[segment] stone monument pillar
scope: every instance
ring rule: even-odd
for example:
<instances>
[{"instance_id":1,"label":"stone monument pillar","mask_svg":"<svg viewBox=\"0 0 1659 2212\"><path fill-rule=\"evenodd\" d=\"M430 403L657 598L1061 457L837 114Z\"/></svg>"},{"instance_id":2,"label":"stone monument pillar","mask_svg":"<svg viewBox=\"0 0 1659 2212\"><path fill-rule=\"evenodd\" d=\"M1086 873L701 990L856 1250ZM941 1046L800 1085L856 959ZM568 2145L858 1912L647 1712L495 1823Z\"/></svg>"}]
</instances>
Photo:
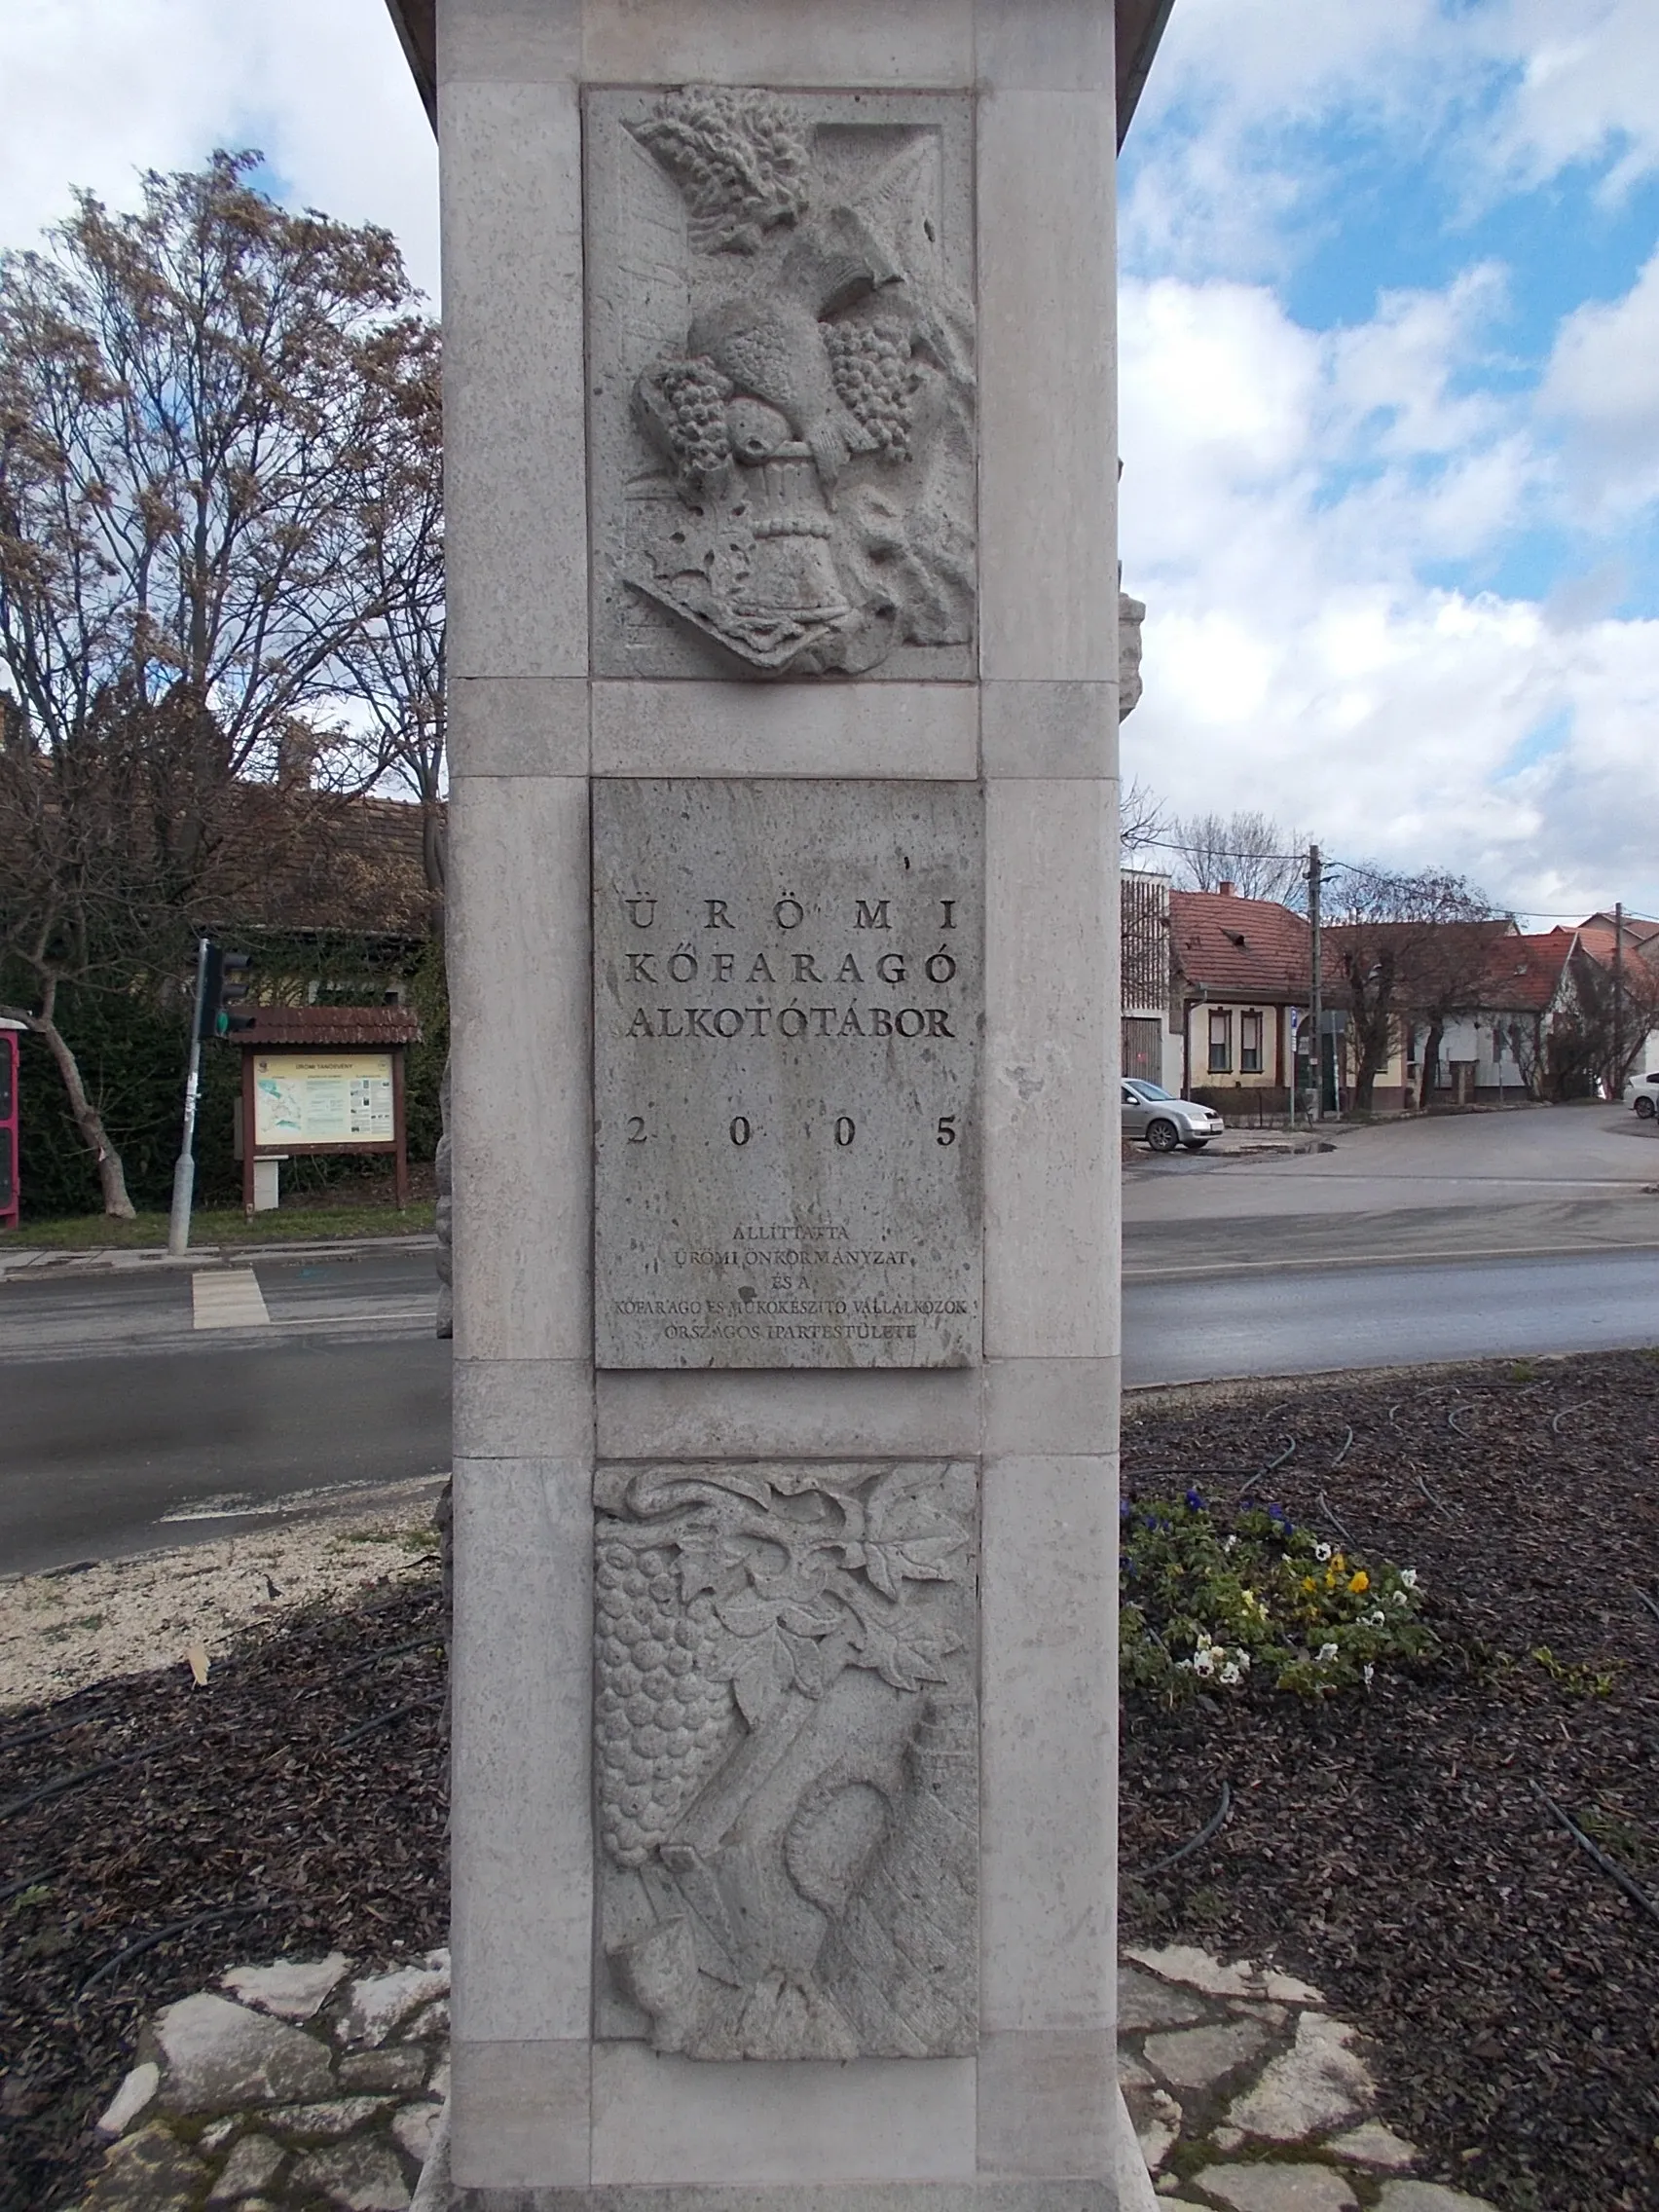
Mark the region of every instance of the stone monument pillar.
<instances>
[{"instance_id":1,"label":"stone monument pillar","mask_svg":"<svg viewBox=\"0 0 1659 2212\"><path fill-rule=\"evenodd\" d=\"M1114 2083L1118 1237L1114 155L1166 1L1060 0L447 0L396 8L417 73L434 80L442 166L451 705L455 1450L453 2202L472 2208L767 2204L1088 2212L1152 2201Z\"/></svg>"}]
</instances>

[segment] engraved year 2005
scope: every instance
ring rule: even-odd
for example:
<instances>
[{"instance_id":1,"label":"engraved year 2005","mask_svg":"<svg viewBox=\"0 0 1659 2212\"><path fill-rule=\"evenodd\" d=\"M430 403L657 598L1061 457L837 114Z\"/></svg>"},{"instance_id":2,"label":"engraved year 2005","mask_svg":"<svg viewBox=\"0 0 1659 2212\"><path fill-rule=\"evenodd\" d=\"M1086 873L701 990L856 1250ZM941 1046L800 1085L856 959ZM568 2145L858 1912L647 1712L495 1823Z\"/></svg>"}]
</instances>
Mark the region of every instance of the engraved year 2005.
<instances>
[{"instance_id":1,"label":"engraved year 2005","mask_svg":"<svg viewBox=\"0 0 1659 2212\"><path fill-rule=\"evenodd\" d=\"M851 1115L840 1115L835 1118L831 1129L832 1143L837 1150L850 1150L857 1140L858 1124ZM731 1144L740 1149L748 1146L757 1132L756 1124L742 1114L732 1117L727 1133ZM935 1142L941 1148L948 1148L957 1142L957 1115L949 1114L937 1117ZM645 1145L652 1133L644 1116L634 1115L627 1118L627 1142L631 1145ZM814 1125L806 1123L802 1129L810 1137Z\"/></svg>"}]
</instances>

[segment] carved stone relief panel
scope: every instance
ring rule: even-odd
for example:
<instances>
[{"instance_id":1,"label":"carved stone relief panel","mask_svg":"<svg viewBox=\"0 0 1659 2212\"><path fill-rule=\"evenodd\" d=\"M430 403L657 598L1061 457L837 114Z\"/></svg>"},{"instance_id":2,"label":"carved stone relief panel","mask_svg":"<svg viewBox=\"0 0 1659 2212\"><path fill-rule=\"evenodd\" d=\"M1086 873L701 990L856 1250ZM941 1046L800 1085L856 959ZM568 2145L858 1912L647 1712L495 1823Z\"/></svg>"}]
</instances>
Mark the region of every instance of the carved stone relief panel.
<instances>
[{"instance_id":1,"label":"carved stone relief panel","mask_svg":"<svg viewBox=\"0 0 1659 2212\"><path fill-rule=\"evenodd\" d=\"M597 2033L708 2060L963 2055L977 2048L977 1704L975 1678L977 1469L966 1461L601 1467L596 1477L595 1663L599 1935Z\"/></svg>"},{"instance_id":2,"label":"carved stone relief panel","mask_svg":"<svg viewBox=\"0 0 1659 2212\"><path fill-rule=\"evenodd\" d=\"M612 676L808 677L830 674L971 679L975 591L974 352L971 102L964 96L684 88L663 92L590 91L586 111L590 414L596 673Z\"/></svg>"}]
</instances>

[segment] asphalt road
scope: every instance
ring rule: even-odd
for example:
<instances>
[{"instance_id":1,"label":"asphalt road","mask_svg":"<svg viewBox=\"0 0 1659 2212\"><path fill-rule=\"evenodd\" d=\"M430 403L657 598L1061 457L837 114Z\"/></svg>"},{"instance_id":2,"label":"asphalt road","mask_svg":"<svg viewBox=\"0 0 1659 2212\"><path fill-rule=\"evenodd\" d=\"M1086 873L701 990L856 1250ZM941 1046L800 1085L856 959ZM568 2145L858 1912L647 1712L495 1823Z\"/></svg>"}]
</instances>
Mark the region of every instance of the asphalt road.
<instances>
[{"instance_id":1,"label":"asphalt road","mask_svg":"<svg viewBox=\"0 0 1659 2212\"><path fill-rule=\"evenodd\" d=\"M230 1271L170 1270L17 1279L0 1284L0 1571L28 1571L235 1531L346 1485L371 1486L442 1472L448 1466L449 1347L430 1338L434 1279L430 1251L389 1250L348 1261L261 1260L234 1282ZM1527 1257L1408 1259L1374 1264L1264 1257L1249 1265L1194 1263L1176 1247L1165 1259L1144 1252L1125 1283L1125 1380L1133 1385L1659 1344L1659 1251L1636 1248ZM199 1325L224 1292L247 1293L247 1272L268 1319L255 1325Z\"/></svg>"}]
</instances>

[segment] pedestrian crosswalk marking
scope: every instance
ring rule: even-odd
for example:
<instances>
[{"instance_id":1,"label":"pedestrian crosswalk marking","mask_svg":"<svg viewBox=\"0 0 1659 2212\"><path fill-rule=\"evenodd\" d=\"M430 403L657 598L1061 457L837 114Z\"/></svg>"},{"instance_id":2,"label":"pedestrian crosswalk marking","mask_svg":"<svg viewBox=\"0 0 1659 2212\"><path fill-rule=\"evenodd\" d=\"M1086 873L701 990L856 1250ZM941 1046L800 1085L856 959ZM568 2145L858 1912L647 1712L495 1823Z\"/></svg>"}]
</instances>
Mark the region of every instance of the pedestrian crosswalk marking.
<instances>
[{"instance_id":1,"label":"pedestrian crosswalk marking","mask_svg":"<svg viewBox=\"0 0 1659 2212\"><path fill-rule=\"evenodd\" d=\"M242 1328L269 1325L271 1317L252 1268L194 1272L191 1277L194 1328Z\"/></svg>"}]
</instances>

